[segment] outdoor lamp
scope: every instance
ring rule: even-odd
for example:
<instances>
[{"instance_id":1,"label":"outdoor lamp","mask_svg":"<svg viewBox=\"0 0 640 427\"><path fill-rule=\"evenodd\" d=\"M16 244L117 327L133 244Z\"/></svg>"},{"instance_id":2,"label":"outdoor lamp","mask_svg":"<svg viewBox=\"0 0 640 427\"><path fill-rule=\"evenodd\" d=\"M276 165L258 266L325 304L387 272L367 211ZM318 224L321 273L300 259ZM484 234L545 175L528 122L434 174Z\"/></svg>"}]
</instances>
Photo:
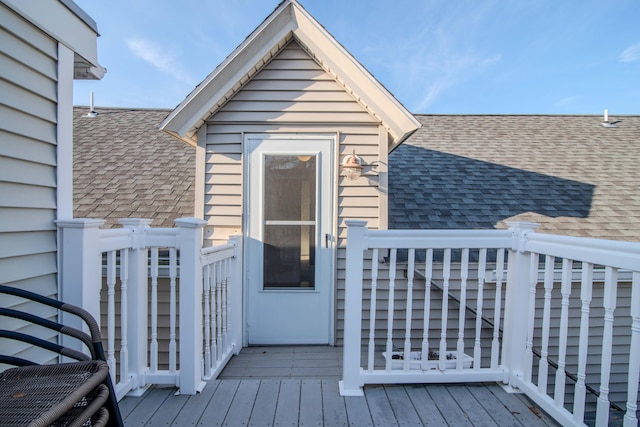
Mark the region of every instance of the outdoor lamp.
<instances>
[{"instance_id":1,"label":"outdoor lamp","mask_svg":"<svg viewBox=\"0 0 640 427\"><path fill-rule=\"evenodd\" d=\"M345 175L349 180L356 180L361 176L363 167L361 158L355 154L355 150L354 148L352 155L346 156L343 161L341 165Z\"/></svg>"}]
</instances>

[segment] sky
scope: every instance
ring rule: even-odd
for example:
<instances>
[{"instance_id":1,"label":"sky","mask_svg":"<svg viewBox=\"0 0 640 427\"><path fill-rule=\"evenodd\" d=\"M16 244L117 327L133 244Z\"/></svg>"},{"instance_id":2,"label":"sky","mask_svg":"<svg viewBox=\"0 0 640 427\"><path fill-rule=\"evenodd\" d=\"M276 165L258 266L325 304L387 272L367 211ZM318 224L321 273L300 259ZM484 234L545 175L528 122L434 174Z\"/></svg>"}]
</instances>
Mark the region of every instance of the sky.
<instances>
[{"instance_id":1,"label":"sky","mask_svg":"<svg viewBox=\"0 0 640 427\"><path fill-rule=\"evenodd\" d=\"M640 0L299 0L300 4L317 20L413 114L601 114L607 108L610 115L640 113ZM104 107L157 108L174 108L280 4L278 0L74 0L96 21L101 35L98 39L98 61L108 70L102 81L75 81L74 88L74 105L89 105L89 92L94 91L95 105Z\"/></svg>"}]
</instances>

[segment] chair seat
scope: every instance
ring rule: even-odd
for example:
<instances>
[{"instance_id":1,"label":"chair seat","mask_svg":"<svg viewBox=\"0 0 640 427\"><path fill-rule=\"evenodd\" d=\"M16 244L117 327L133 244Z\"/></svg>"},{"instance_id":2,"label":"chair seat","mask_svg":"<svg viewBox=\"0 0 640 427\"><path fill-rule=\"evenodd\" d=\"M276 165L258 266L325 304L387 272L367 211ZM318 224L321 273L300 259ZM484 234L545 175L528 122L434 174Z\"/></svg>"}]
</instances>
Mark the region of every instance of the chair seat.
<instances>
[{"instance_id":1,"label":"chair seat","mask_svg":"<svg viewBox=\"0 0 640 427\"><path fill-rule=\"evenodd\" d=\"M99 386L106 378L109 372L107 363L100 360L68 363L49 365L41 365L12 368L0 373L0 426L49 426L64 416L66 418L75 414L87 416L87 408L94 408L93 412L98 412L103 403L96 405L91 405L91 401L95 398L105 401L104 390L98 391Z\"/></svg>"}]
</instances>

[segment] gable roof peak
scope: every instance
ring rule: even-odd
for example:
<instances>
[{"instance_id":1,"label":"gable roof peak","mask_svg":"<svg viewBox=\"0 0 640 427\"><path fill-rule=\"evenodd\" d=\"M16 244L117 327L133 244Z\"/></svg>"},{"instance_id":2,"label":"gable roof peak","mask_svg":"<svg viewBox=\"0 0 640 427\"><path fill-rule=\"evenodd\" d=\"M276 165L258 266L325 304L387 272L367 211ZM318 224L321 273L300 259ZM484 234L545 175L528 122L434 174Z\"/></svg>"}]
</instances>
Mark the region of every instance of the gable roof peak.
<instances>
[{"instance_id":1,"label":"gable roof peak","mask_svg":"<svg viewBox=\"0 0 640 427\"><path fill-rule=\"evenodd\" d=\"M317 21L305 10L297 0L283 0L269 16L202 82L174 109L160 125L160 129L192 145L196 145L196 134L207 118L219 110L222 105L236 93L267 63L287 44L294 38L304 46L305 50L373 115L381 121L390 133L389 152L401 143L420 126L420 122Z\"/></svg>"}]
</instances>

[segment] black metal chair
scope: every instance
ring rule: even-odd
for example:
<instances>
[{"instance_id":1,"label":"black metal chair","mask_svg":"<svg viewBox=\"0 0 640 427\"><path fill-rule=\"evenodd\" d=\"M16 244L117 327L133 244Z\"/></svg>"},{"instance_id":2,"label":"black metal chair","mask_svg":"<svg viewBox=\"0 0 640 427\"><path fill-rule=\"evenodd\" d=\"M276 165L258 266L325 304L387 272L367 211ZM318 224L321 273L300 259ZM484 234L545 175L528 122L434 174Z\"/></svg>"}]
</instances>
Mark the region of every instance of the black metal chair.
<instances>
[{"instance_id":1,"label":"black metal chair","mask_svg":"<svg viewBox=\"0 0 640 427\"><path fill-rule=\"evenodd\" d=\"M45 328L76 339L85 345L89 354L24 333L0 328L0 337L26 343L71 359L77 362L40 365L28 359L0 353L0 363L15 366L0 373L0 425L5 426L124 426L120 413L116 396L103 349L100 330L94 318L82 308L20 289L0 284L0 294L12 295L57 309L59 314L65 312L79 317L88 327L90 334L34 314L10 308L0 307L0 316L16 319Z\"/></svg>"}]
</instances>

